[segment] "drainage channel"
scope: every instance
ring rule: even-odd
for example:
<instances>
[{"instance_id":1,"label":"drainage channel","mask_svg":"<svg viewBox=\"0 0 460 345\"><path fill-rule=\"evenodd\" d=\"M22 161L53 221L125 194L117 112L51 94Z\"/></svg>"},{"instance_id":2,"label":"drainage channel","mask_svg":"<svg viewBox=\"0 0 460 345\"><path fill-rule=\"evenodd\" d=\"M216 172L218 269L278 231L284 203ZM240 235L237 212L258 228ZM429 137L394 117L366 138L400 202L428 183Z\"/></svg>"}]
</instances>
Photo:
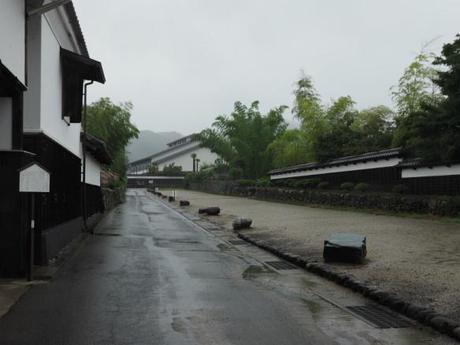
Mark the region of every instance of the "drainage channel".
<instances>
[{"instance_id":1,"label":"drainage channel","mask_svg":"<svg viewBox=\"0 0 460 345\"><path fill-rule=\"evenodd\" d=\"M295 270L299 268L285 261L266 261L265 264L268 265L277 270Z\"/></svg>"},{"instance_id":2,"label":"drainage channel","mask_svg":"<svg viewBox=\"0 0 460 345\"><path fill-rule=\"evenodd\" d=\"M341 310L356 319L360 320L376 330L397 329L408 329L405 334L409 336L413 336L413 332L420 328L418 323L407 318L384 307L378 305L362 296L357 296L348 290L344 292L340 286L329 287L317 289L315 288L298 288L291 289L288 285L284 286L292 296L304 297L314 295L325 302L330 304ZM280 287L279 282L282 286L288 277L309 273L286 261L267 259L271 254L261 249L261 255L254 254L254 251L250 248L259 249L240 239L230 239L221 232L210 229L216 225L189 213L182 209L179 210L161 200L157 200L164 206L180 216L187 222L204 231L223 243L231 244L235 246L241 246L239 249L242 255L238 257L245 261L244 255L257 263L275 271L286 271L286 274L276 283L272 285L269 278L261 283L274 287ZM427 337L433 337L428 332ZM381 333L384 334L394 334L392 333ZM431 340L434 338L425 338Z\"/></svg>"},{"instance_id":3,"label":"drainage channel","mask_svg":"<svg viewBox=\"0 0 460 345\"><path fill-rule=\"evenodd\" d=\"M372 324L377 328L385 329L390 328L405 328L413 326L413 323L399 315L388 310L382 308L376 305L365 305L363 306L347 306L346 308L354 315L361 319L368 321Z\"/></svg>"},{"instance_id":4,"label":"drainage channel","mask_svg":"<svg viewBox=\"0 0 460 345\"><path fill-rule=\"evenodd\" d=\"M118 233L95 233L92 235L97 236L106 236L111 237L122 236L122 234Z\"/></svg>"}]
</instances>

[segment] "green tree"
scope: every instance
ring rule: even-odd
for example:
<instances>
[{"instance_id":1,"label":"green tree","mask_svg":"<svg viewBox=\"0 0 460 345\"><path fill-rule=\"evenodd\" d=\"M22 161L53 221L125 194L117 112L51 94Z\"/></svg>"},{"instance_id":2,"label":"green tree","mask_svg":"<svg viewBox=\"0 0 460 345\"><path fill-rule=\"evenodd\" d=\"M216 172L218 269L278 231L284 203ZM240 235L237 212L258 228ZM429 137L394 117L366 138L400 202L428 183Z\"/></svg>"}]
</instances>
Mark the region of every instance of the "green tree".
<instances>
[{"instance_id":1,"label":"green tree","mask_svg":"<svg viewBox=\"0 0 460 345\"><path fill-rule=\"evenodd\" d=\"M422 50L404 71L397 84L391 88L391 94L397 110L398 116L405 117L413 113L421 110L423 104L435 102L440 97L440 89L434 80L438 74L438 70L432 63L435 57L434 53Z\"/></svg>"},{"instance_id":2,"label":"green tree","mask_svg":"<svg viewBox=\"0 0 460 345\"><path fill-rule=\"evenodd\" d=\"M159 174L159 169L157 164L152 163L149 167L148 175L149 173L149 175L153 175L154 176Z\"/></svg>"},{"instance_id":3,"label":"green tree","mask_svg":"<svg viewBox=\"0 0 460 345\"><path fill-rule=\"evenodd\" d=\"M295 104L293 110L294 116L301 121L300 131L287 134L271 146L276 158L275 165L282 166L283 159L282 155L286 154L288 161L297 165L302 158L304 162L313 161L324 161L342 156L358 154L370 151L384 149L390 146L393 133L393 113L388 107L380 106L371 108L360 111L356 109L354 100L349 96L340 97L329 105L323 104L309 77L304 76L296 83L295 98Z\"/></svg>"},{"instance_id":4,"label":"green tree","mask_svg":"<svg viewBox=\"0 0 460 345\"><path fill-rule=\"evenodd\" d=\"M267 147L286 130L287 125L283 117L283 113L287 107L281 106L270 110L266 115L262 115L259 110L259 105L257 101L252 103L249 107L239 102L234 103L234 111L228 116L218 116L212 126L212 127L201 132L198 137L203 147L206 147L217 154L226 162L230 165L231 169L235 171L240 170L243 178L257 178L264 175L272 166L272 153Z\"/></svg>"},{"instance_id":5,"label":"green tree","mask_svg":"<svg viewBox=\"0 0 460 345\"><path fill-rule=\"evenodd\" d=\"M104 141L113 160L110 168L124 177L126 173L127 158L125 149L130 140L138 137L139 132L135 125L131 123L131 118L132 104L128 102L117 105L113 104L109 98L102 98L88 106L87 115L87 129L89 133Z\"/></svg>"},{"instance_id":6,"label":"green tree","mask_svg":"<svg viewBox=\"0 0 460 345\"><path fill-rule=\"evenodd\" d=\"M295 90L294 91L294 106L292 112L296 118L300 121L303 135L297 138L305 140L304 147L306 147L308 152L306 154L312 161L317 159L315 148L319 136L327 130L328 124L326 117L326 110L317 91L316 90L310 77L305 75L297 81Z\"/></svg>"},{"instance_id":7,"label":"green tree","mask_svg":"<svg viewBox=\"0 0 460 345\"><path fill-rule=\"evenodd\" d=\"M276 168L300 164L314 160L312 153L309 147L305 132L299 129L288 129L283 134L270 144L269 149L273 155L273 167Z\"/></svg>"},{"instance_id":8,"label":"green tree","mask_svg":"<svg viewBox=\"0 0 460 345\"><path fill-rule=\"evenodd\" d=\"M354 132L352 128L353 123L357 115L357 111L354 107L355 103L349 96L341 97L333 102L329 107L325 107L325 113L326 125L322 131L316 134L313 146L317 160L321 162L334 158L346 155L353 154L354 149L357 139L357 133Z\"/></svg>"},{"instance_id":9,"label":"green tree","mask_svg":"<svg viewBox=\"0 0 460 345\"><path fill-rule=\"evenodd\" d=\"M442 97L433 102L423 102L420 110L411 113L401 121L402 139L405 149L413 155L420 157L427 161L456 161L460 160L460 44L460 34L456 38L453 42L444 45L440 56L434 60L434 66L443 66L443 69L437 72L434 82L441 90Z\"/></svg>"},{"instance_id":10,"label":"green tree","mask_svg":"<svg viewBox=\"0 0 460 345\"><path fill-rule=\"evenodd\" d=\"M355 146L354 152L359 153L364 153L361 151L375 151L385 149L391 147L395 126L394 122L395 114L391 109L382 105L380 106L373 107L359 111L353 122L352 127L354 132L358 133L358 140Z\"/></svg>"},{"instance_id":11,"label":"green tree","mask_svg":"<svg viewBox=\"0 0 460 345\"><path fill-rule=\"evenodd\" d=\"M440 70L432 63L435 58L435 54L422 49L422 50L404 71L397 84L390 89L393 101L396 107L397 113L395 117L396 127L393 140L393 146L404 146L404 142L410 133L405 133L406 127L403 123L409 115L422 111L425 106L435 105L441 101L443 97L438 86L435 81Z\"/></svg>"}]
</instances>

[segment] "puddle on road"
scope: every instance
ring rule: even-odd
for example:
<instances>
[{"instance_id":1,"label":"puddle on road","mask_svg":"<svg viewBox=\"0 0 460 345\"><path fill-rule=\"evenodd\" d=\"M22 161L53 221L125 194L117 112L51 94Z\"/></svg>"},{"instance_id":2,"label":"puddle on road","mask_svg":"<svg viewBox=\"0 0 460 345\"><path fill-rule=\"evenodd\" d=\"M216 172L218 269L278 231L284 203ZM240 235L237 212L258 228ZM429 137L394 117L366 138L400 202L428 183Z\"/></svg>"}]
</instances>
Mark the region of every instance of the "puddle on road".
<instances>
[{"instance_id":1,"label":"puddle on road","mask_svg":"<svg viewBox=\"0 0 460 345\"><path fill-rule=\"evenodd\" d=\"M309 310L313 315L315 317L322 311L322 307L321 304L315 301L304 299L303 300L304 305L309 309Z\"/></svg>"},{"instance_id":2,"label":"puddle on road","mask_svg":"<svg viewBox=\"0 0 460 345\"><path fill-rule=\"evenodd\" d=\"M186 334L187 332L186 327L184 322L181 318L177 317L174 317L172 322L171 323L171 327L174 331L179 333Z\"/></svg>"},{"instance_id":3,"label":"puddle on road","mask_svg":"<svg viewBox=\"0 0 460 345\"><path fill-rule=\"evenodd\" d=\"M217 248L221 251L223 251L221 252L233 250L235 249L225 244L221 243L217 245Z\"/></svg>"},{"instance_id":4,"label":"puddle on road","mask_svg":"<svg viewBox=\"0 0 460 345\"><path fill-rule=\"evenodd\" d=\"M269 270L262 266L252 265L250 265L242 274L243 279L250 279L255 278L259 275L264 274L273 274L273 272Z\"/></svg>"},{"instance_id":5,"label":"puddle on road","mask_svg":"<svg viewBox=\"0 0 460 345\"><path fill-rule=\"evenodd\" d=\"M307 288L309 289L314 288L318 286L318 283L309 279L306 277L302 277L301 279L301 283Z\"/></svg>"}]
</instances>

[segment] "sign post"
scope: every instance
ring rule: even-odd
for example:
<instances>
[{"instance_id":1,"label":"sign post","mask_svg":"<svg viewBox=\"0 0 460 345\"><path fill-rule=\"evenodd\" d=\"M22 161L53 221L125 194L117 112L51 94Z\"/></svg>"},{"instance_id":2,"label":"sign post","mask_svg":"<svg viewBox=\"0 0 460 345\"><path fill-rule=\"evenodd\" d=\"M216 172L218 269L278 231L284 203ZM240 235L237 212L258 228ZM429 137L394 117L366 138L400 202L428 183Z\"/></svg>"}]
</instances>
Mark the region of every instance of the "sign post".
<instances>
[{"instance_id":1,"label":"sign post","mask_svg":"<svg viewBox=\"0 0 460 345\"><path fill-rule=\"evenodd\" d=\"M27 278L30 282L33 278L34 255L35 229L35 197L36 193L49 193L50 185L50 173L43 167L36 163L32 163L19 170L19 191L23 193L29 193L31 199L30 206L31 210L30 219L29 244L29 261L27 273Z\"/></svg>"}]
</instances>

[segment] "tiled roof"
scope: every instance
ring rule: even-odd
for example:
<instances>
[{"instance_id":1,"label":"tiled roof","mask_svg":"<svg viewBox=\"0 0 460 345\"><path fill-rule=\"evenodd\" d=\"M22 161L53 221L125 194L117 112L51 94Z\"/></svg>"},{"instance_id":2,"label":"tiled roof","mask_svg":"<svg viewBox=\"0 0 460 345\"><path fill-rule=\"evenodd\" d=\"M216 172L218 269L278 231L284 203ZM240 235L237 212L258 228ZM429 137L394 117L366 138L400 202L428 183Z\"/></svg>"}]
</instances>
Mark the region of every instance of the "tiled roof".
<instances>
[{"instance_id":1,"label":"tiled roof","mask_svg":"<svg viewBox=\"0 0 460 345\"><path fill-rule=\"evenodd\" d=\"M164 150L156 153L152 155L146 157L129 163L130 166L134 165L148 161L150 161L156 157L158 157L167 153L170 152L174 151L181 147L189 144L194 141L188 141L190 142L185 142L181 144L173 146L171 146ZM193 135L194 134L187 136L180 139L175 141L181 141L179 140L186 138L187 138ZM171 143L168 144L169 146ZM171 142L174 143L176 142L174 141L175 142Z\"/></svg>"},{"instance_id":2,"label":"tiled roof","mask_svg":"<svg viewBox=\"0 0 460 345\"><path fill-rule=\"evenodd\" d=\"M81 55L83 55L89 58L89 54L85 40L80 24L78 17L76 13L75 8L72 1L63 6L64 9L69 19L71 25L74 30L80 50L81 50Z\"/></svg>"},{"instance_id":3,"label":"tiled roof","mask_svg":"<svg viewBox=\"0 0 460 345\"><path fill-rule=\"evenodd\" d=\"M407 159L401 162L398 166L402 168L408 169L411 168L415 169L418 168L427 167L429 168L443 166L448 166L460 164L460 162L458 161L448 161L440 162L442 161L434 162L427 162L420 158L414 158L410 159Z\"/></svg>"},{"instance_id":4,"label":"tiled roof","mask_svg":"<svg viewBox=\"0 0 460 345\"><path fill-rule=\"evenodd\" d=\"M81 134L82 142L89 153L90 152L101 164L111 164L112 160L106 146L105 142L90 134L86 132L86 136L83 132Z\"/></svg>"},{"instance_id":5,"label":"tiled roof","mask_svg":"<svg viewBox=\"0 0 460 345\"><path fill-rule=\"evenodd\" d=\"M379 160L384 159L396 158L401 156L401 148L394 148L385 150L369 152L360 155L348 156L333 159L323 163L319 163L315 162L297 165L273 170L269 172L269 175L273 175L292 172L309 170L329 167L343 165L352 164L362 162Z\"/></svg>"}]
</instances>

